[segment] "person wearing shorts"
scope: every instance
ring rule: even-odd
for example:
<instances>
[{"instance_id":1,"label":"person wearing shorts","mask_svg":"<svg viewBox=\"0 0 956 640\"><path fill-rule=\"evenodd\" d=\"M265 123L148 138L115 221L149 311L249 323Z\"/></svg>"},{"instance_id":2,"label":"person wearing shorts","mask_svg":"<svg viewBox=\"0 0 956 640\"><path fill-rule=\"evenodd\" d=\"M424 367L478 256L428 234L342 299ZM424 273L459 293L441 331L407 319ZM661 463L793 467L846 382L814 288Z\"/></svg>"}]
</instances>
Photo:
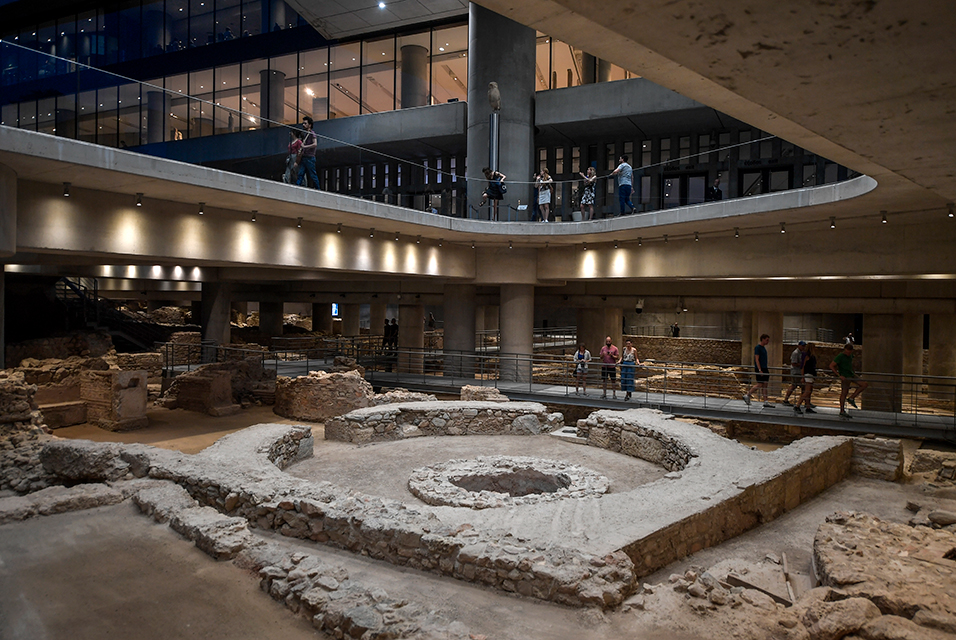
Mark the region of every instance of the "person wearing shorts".
<instances>
[{"instance_id":1,"label":"person wearing shorts","mask_svg":"<svg viewBox=\"0 0 956 640\"><path fill-rule=\"evenodd\" d=\"M574 354L576 387L575 395L579 395L579 388L583 388L583 392L586 396L587 390L587 384L588 364L591 360L591 353L586 349L585 344L580 343L578 351Z\"/></svg>"},{"instance_id":2,"label":"person wearing shorts","mask_svg":"<svg viewBox=\"0 0 956 640\"><path fill-rule=\"evenodd\" d=\"M813 350L812 344L806 344L805 348L802 368L801 373L803 381L803 391L794 406L794 412L799 415L801 413L801 404L803 404L805 413L816 413L811 403L811 398L817 370L816 371L817 360Z\"/></svg>"},{"instance_id":3,"label":"person wearing shorts","mask_svg":"<svg viewBox=\"0 0 956 640\"><path fill-rule=\"evenodd\" d=\"M769 334L763 334L754 349L755 383L743 397L746 404L750 406L753 393L758 390L764 403L764 407L771 408L775 406L768 401L768 386L769 378L768 355L766 347L770 340Z\"/></svg>"},{"instance_id":4,"label":"person wearing shorts","mask_svg":"<svg viewBox=\"0 0 956 640\"><path fill-rule=\"evenodd\" d=\"M603 391L602 398L606 398L608 384L610 384L614 400L616 397L616 366L620 359L618 348L612 344L611 336L607 336L603 347L600 352L600 357L602 364L601 371L602 387Z\"/></svg>"},{"instance_id":5,"label":"person wearing shorts","mask_svg":"<svg viewBox=\"0 0 956 640\"><path fill-rule=\"evenodd\" d=\"M799 387L802 393L798 394L798 399L802 396L804 379L802 371L803 367L803 362L806 356L807 342L800 340L791 355L791 365L790 369L791 379L791 383L786 393L782 404L791 406L790 398L792 393ZM799 407L799 400L797 404Z\"/></svg>"},{"instance_id":6,"label":"person wearing shorts","mask_svg":"<svg viewBox=\"0 0 956 640\"><path fill-rule=\"evenodd\" d=\"M868 383L858 378L853 369L852 355L854 346L848 341L844 346L843 351L837 355L831 363L830 368L841 380L840 411L840 417L846 419L851 417L845 407L848 402L852 407L858 408L855 399L868 387ZM852 394L849 394L851 387L856 387Z\"/></svg>"}]
</instances>

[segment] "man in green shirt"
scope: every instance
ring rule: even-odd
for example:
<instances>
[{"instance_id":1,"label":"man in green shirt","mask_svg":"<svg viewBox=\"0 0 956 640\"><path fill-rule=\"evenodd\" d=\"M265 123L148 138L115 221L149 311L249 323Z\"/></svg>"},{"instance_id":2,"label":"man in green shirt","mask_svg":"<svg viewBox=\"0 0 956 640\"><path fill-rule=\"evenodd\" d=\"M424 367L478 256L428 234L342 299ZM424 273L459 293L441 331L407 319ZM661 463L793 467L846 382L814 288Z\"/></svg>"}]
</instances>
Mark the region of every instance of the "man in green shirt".
<instances>
[{"instance_id":1,"label":"man in green shirt","mask_svg":"<svg viewBox=\"0 0 956 640\"><path fill-rule=\"evenodd\" d=\"M854 400L868 387L868 383L858 378L854 372L852 358L854 344L847 342L842 352L837 355L831 363L830 367L834 374L840 377L841 381L840 412L840 417L846 419L851 417L844 406L848 403L855 408L859 408ZM852 395L847 396L852 385L857 387Z\"/></svg>"}]
</instances>

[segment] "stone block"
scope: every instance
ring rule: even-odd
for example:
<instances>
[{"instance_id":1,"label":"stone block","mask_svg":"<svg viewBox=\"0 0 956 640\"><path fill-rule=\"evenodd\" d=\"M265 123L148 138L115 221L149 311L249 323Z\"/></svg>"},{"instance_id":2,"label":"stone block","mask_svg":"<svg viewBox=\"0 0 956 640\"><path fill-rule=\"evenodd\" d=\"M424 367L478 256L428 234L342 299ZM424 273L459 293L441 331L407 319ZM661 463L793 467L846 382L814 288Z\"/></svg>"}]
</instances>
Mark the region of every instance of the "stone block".
<instances>
[{"instance_id":1,"label":"stone block","mask_svg":"<svg viewBox=\"0 0 956 640\"><path fill-rule=\"evenodd\" d=\"M873 478L893 482L902 477L904 460L902 441L894 439L874 438L858 438L853 438L853 452L851 460L851 473L864 477Z\"/></svg>"},{"instance_id":2,"label":"stone block","mask_svg":"<svg viewBox=\"0 0 956 640\"><path fill-rule=\"evenodd\" d=\"M328 373L317 371L297 378L280 377L276 384L276 397L274 411L277 415L289 418L319 422L348 413L353 410L370 406L374 393L370 384L356 371L350 371L339 373Z\"/></svg>"},{"instance_id":3,"label":"stone block","mask_svg":"<svg viewBox=\"0 0 956 640\"><path fill-rule=\"evenodd\" d=\"M87 407L87 421L104 429L112 431L122 431L136 429L147 426L148 420L146 416L147 394L147 376L145 371L110 371L86 371L81 377L81 398Z\"/></svg>"},{"instance_id":4,"label":"stone block","mask_svg":"<svg viewBox=\"0 0 956 640\"><path fill-rule=\"evenodd\" d=\"M231 379L229 372L219 371L211 371L207 373L200 373L180 376L176 381L175 393L168 395L164 404L169 408L181 408L186 410L200 412L215 416L232 415L241 411L241 407L233 402Z\"/></svg>"},{"instance_id":5,"label":"stone block","mask_svg":"<svg viewBox=\"0 0 956 640\"><path fill-rule=\"evenodd\" d=\"M64 402L53 404L40 405L40 409L45 423L50 429L55 429L85 423L87 420L87 407L84 401L77 400L70 402Z\"/></svg>"}]
</instances>

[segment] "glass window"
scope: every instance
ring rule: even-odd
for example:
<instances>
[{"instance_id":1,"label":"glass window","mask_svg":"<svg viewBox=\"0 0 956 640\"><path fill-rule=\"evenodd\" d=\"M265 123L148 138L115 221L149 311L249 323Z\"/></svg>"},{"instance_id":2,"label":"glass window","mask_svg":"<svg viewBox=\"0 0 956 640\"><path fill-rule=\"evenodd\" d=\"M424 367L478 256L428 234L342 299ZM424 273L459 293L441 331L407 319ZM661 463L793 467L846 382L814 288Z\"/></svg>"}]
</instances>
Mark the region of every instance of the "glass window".
<instances>
[{"instance_id":1,"label":"glass window","mask_svg":"<svg viewBox=\"0 0 956 640\"><path fill-rule=\"evenodd\" d=\"M663 181L663 189L662 198L663 208L671 208L680 206L680 178L665 178Z\"/></svg>"},{"instance_id":2,"label":"glass window","mask_svg":"<svg viewBox=\"0 0 956 640\"><path fill-rule=\"evenodd\" d=\"M763 173L758 171L759 172L741 172L741 196L749 196L761 193L763 192Z\"/></svg>"},{"instance_id":3,"label":"glass window","mask_svg":"<svg viewBox=\"0 0 956 640\"><path fill-rule=\"evenodd\" d=\"M580 160L580 147L574 146L576 147L572 147L571 164L571 173L575 175L581 171Z\"/></svg>"},{"instance_id":4,"label":"glass window","mask_svg":"<svg viewBox=\"0 0 956 640\"><path fill-rule=\"evenodd\" d=\"M262 30L262 9L263 3L259 0L247 0L242 3L242 14L241 37L260 34Z\"/></svg>"},{"instance_id":5,"label":"glass window","mask_svg":"<svg viewBox=\"0 0 956 640\"><path fill-rule=\"evenodd\" d=\"M118 92L116 87L109 87L97 90L97 144L112 146L117 146L117 96Z\"/></svg>"},{"instance_id":6,"label":"glass window","mask_svg":"<svg viewBox=\"0 0 956 640\"><path fill-rule=\"evenodd\" d=\"M164 53L170 41L169 30L172 25L172 20L167 20L164 0L145 0L142 9L142 30L140 35L142 51L144 56L152 56Z\"/></svg>"},{"instance_id":7,"label":"glass window","mask_svg":"<svg viewBox=\"0 0 956 640\"><path fill-rule=\"evenodd\" d=\"M59 20L56 29L56 55L67 60L77 60L76 43L76 22L72 15L65 19ZM70 63L65 60L59 60L57 63L57 74L70 73L75 71L75 65Z\"/></svg>"},{"instance_id":8,"label":"glass window","mask_svg":"<svg viewBox=\"0 0 956 640\"><path fill-rule=\"evenodd\" d=\"M56 102L55 98L47 98L37 101L37 114L36 121L37 123L36 130L43 133L54 134L56 127Z\"/></svg>"},{"instance_id":9,"label":"glass window","mask_svg":"<svg viewBox=\"0 0 956 640\"><path fill-rule=\"evenodd\" d=\"M299 121L297 110L297 54L293 53L288 55L270 59L270 69L280 73L284 84L282 104L277 105L278 109L273 108L270 113L271 119L284 124L293 124Z\"/></svg>"},{"instance_id":10,"label":"glass window","mask_svg":"<svg viewBox=\"0 0 956 640\"><path fill-rule=\"evenodd\" d=\"M356 115L360 114L360 94L359 71L361 52L361 43L351 43L337 46L331 48L330 57L330 117L343 117Z\"/></svg>"},{"instance_id":11,"label":"glass window","mask_svg":"<svg viewBox=\"0 0 956 640\"><path fill-rule=\"evenodd\" d=\"M96 120L96 91L86 91L80 93L78 101L79 107L79 116L77 124L77 139L95 144L97 127Z\"/></svg>"},{"instance_id":12,"label":"glass window","mask_svg":"<svg viewBox=\"0 0 956 640\"><path fill-rule=\"evenodd\" d=\"M233 40L240 35L242 23L240 11L240 4L239 0L215 0L215 25L216 41L221 42Z\"/></svg>"},{"instance_id":13,"label":"glass window","mask_svg":"<svg viewBox=\"0 0 956 640\"><path fill-rule=\"evenodd\" d=\"M468 29L467 24L454 27L436 29L433 33L432 39L434 44L431 59L432 81L431 85L432 95L432 103L443 103L455 100L467 101L467 63Z\"/></svg>"},{"instance_id":14,"label":"glass window","mask_svg":"<svg viewBox=\"0 0 956 640\"><path fill-rule=\"evenodd\" d=\"M426 106L429 102L429 90L428 85L430 74L428 66L428 59L431 45L429 32L425 32L397 38L396 44L398 56L395 90L396 94L396 104L404 108L420 106ZM406 91L410 95L403 95Z\"/></svg>"},{"instance_id":15,"label":"glass window","mask_svg":"<svg viewBox=\"0 0 956 640\"><path fill-rule=\"evenodd\" d=\"M213 73L211 69L191 73L189 79L189 91L190 95L189 104L189 137L192 138L213 135L213 114L211 108L205 101L211 101L213 96Z\"/></svg>"},{"instance_id":16,"label":"glass window","mask_svg":"<svg viewBox=\"0 0 956 640\"><path fill-rule=\"evenodd\" d=\"M770 171L770 186L769 191L772 192L784 191L790 189L790 174L789 170Z\"/></svg>"},{"instance_id":17,"label":"glass window","mask_svg":"<svg viewBox=\"0 0 956 640\"><path fill-rule=\"evenodd\" d=\"M825 167L824 176L824 180L826 184L832 183L837 181L838 173L838 165L834 163L826 163Z\"/></svg>"},{"instance_id":18,"label":"glass window","mask_svg":"<svg viewBox=\"0 0 956 640\"><path fill-rule=\"evenodd\" d=\"M141 126L140 113L140 83L128 83L118 87L118 138L120 147L129 147L138 146L145 135L145 129Z\"/></svg>"},{"instance_id":19,"label":"glass window","mask_svg":"<svg viewBox=\"0 0 956 640\"><path fill-rule=\"evenodd\" d=\"M706 176L689 176L687 186L687 199L686 204L690 205L704 202L704 197L706 186Z\"/></svg>"},{"instance_id":20,"label":"glass window","mask_svg":"<svg viewBox=\"0 0 956 640\"><path fill-rule=\"evenodd\" d=\"M651 200L651 177L645 175L640 178L640 196L639 201L642 206L643 204L642 210L646 211L650 208Z\"/></svg>"},{"instance_id":21,"label":"glass window","mask_svg":"<svg viewBox=\"0 0 956 640\"><path fill-rule=\"evenodd\" d=\"M660 141L660 162L665 163L670 161L671 157L671 140L668 138L662 138Z\"/></svg>"},{"instance_id":22,"label":"glass window","mask_svg":"<svg viewBox=\"0 0 956 640\"><path fill-rule=\"evenodd\" d=\"M538 151L538 172L540 172L547 168L547 149L541 147Z\"/></svg>"},{"instance_id":23,"label":"glass window","mask_svg":"<svg viewBox=\"0 0 956 640\"><path fill-rule=\"evenodd\" d=\"M551 88L553 89L581 85L581 70L580 65L581 51L575 49L566 43L552 39L552 70L555 75L556 82Z\"/></svg>"},{"instance_id":24,"label":"glass window","mask_svg":"<svg viewBox=\"0 0 956 640\"><path fill-rule=\"evenodd\" d=\"M240 115L240 69L238 64L215 68L215 97L217 106L215 110L214 123L214 129L216 133L230 133L238 130Z\"/></svg>"},{"instance_id":25,"label":"glass window","mask_svg":"<svg viewBox=\"0 0 956 640\"><path fill-rule=\"evenodd\" d=\"M166 19L168 42L166 46L166 51L170 52L182 50L186 48L189 42L189 0L167 0L166 5L167 15Z\"/></svg>"},{"instance_id":26,"label":"glass window","mask_svg":"<svg viewBox=\"0 0 956 640\"><path fill-rule=\"evenodd\" d=\"M773 157L773 139L769 140L764 140L760 142L760 158L768 159Z\"/></svg>"},{"instance_id":27,"label":"glass window","mask_svg":"<svg viewBox=\"0 0 956 640\"><path fill-rule=\"evenodd\" d=\"M729 158L730 150L727 148L730 144L730 132L726 133L720 133L718 136L718 144L721 150L718 151L718 161L725 161Z\"/></svg>"},{"instance_id":28,"label":"glass window","mask_svg":"<svg viewBox=\"0 0 956 640\"><path fill-rule=\"evenodd\" d=\"M785 141L781 141L781 158L790 158L794 157L795 153L795 144Z\"/></svg>"},{"instance_id":29,"label":"glass window","mask_svg":"<svg viewBox=\"0 0 956 640\"><path fill-rule=\"evenodd\" d=\"M365 42L363 48L362 88L363 104L363 112L373 113L395 109L395 66L394 62L395 40L391 37Z\"/></svg>"},{"instance_id":30,"label":"glass window","mask_svg":"<svg viewBox=\"0 0 956 640\"><path fill-rule=\"evenodd\" d=\"M19 114L20 124L20 128L31 130L36 130L37 124L37 117L36 115L37 103L31 100L26 102L20 103Z\"/></svg>"},{"instance_id":31,"label":"glass window","mask_svg":"<svg viewBox=\"0 0 956 640\"><path fill-rule=\"evenodd\" d=\"M613 171L617 166L617 158L614 152L614 145L612 144L610 145L606 145L605 149L606 163L605 169L609 171Z\"/></svg>"},{"instance_id":32,"label":"glass window","mask_svg":"<svg viewBox=\"0 0 956 640\"><path fill-rule=\"evenodd\" d=\"M803 174L802 187L810 187L815 186L816 182L816 165L804 165L803 170Z\"/></svg>"},{"instance_id":33,"label":"glass window","mask_svg":"<svg viewBox=\"0 0 956 640\"><path fill-rule=\"evenodd\" d=\"M43 54L39 56L38 65L38 78L52 77L56 72L56 66L55 59L49 54L55 54L56 46L54 42L55 30L55 23L51 22L44 25L41 25L37 32L37 47Z\"/></svg>"},{"instance_id":34,"label":"glass window","mask_svg":"<svg viewBox=\"0 0 956 640\"><path fill-rule=\"evenodd\" d=\"M646 167L650 166L652 163L652 141L648 140L644 140L641 144L641 166Z\"/></svg>"},{"instance_id":35,"label":"glass window","mask_svg":"<svg viewBox=\"0 0 956 640\"><path fill-rule=\"evenodd\" d=\"M267 61L262 59L242 63L240 75L241 85L241 102L243 115L240 130L247 130L257 129L261 127L259 119L261 114L260 105L260 86L261 72L267 68Z\"/></svg>"},{"instance_id":36,"label":"glass window","mask_svg":"<svg viewBox=\"0 0 956 640\"><path fill-rule=\"evenodd\" d=\"M300 115L308 115L316 121L328 119L328 78L329 48L323 48L300 53L299 60L299 97L298 102Z\"/></svg>"},{"instance_id":37,"label":"glass window","mask_svg":"<svg viewBox=\"0 0 956 640\"><path fill-rule=\"evenodd\" d=\"M118 63L141 58L144 41L144 34L141 18L141 9L139 0L133 0L122 3L117 26L117 32L109 35L118 40Z\"/></svg>"},{"instance_id":38,"label":"glass window","mask_svg":"<svg viewBox=\"0 0 956 640\"><path fill-rule=\"evenodd\" d=\"M189 17L189 38L188 47L194 47L203 46L215 42L215 36L213 18L213 8L214 4L213 0L190 0Z\"/></svg>"},{"instance_id":39,"label":"glass window","mask_svg":"<svg viewBox=\"0 0 956 640\"><path fill-rule=\"evenodd\" d=\"M555 175L560 175L564 173L564 147L557 147L554 149L555 159Z\"/></svg>"},{"instance_id":40,"label":"glass window","mask_svg":"<svg viewBox=\"0 0 956 640\"><path fill-rule=\"evenodd\" d=\"M0 111L0 125L15 127L19 126L18 108L18 104L5 104Z\"/></svg>"},{"instance_id":41,"label":"glass window","mask_svg":"<svg viewBox=\"0 0 956 640\"><path fill-rule=\"evenodd\" d=\"M683 136L679 138L679 152L677 160L685 163L694 161L689 157L690 153L690 136Z\"/></svg>"},{"instance_id":42,"label":"glass window","mask_svg":"<svg viewBox=\"0 0 956 640\"><path fill-rule=\"evenodd\" d=\"M547 90L551 88L551 46L549 37L538 32L536 48L536 65L535 69L536 81L536 90Z\"/></svg>"},{"instance_id":43,"label":"glass window","mask_svg":"<svg viewBox=\"0 0 956 640\"><path fill-rule=\"evenodd\" d=\"M188 92L188 77L185 73L180 75L167 77L165 83L168 90L168 103L170 110L169 114L170 140L182 140L188 136L188 102L187 98Z\"/></svg>"},{"instance_id":44,"label":"glass window","mask_svg":"<svg viewBox=\"0 0 956 640\"><path fill-rule=\"evenodd\" d=\"M748 130L739 132L739 141L741 145L737 147L738 151L738 158L741 160L749 160L751 157L751 145L744 143L749 143L752 139L752 132Z\"/></svg>"}]
</instances>

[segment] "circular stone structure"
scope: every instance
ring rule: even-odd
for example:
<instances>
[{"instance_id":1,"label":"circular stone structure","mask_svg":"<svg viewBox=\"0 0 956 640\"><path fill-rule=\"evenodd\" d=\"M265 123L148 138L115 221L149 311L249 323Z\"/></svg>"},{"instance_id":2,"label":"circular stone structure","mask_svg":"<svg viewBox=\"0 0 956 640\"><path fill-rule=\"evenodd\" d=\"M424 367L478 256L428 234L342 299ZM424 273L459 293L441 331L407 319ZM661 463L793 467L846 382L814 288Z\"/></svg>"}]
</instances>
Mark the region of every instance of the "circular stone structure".
<instances>
[{"instance_id":1,"label":"circular stone structure","mask_svg":"<svg viewBox=\"0 0 956 640\"><path fill-rule=\"evenodd\" d=\"M515 505L523 505L569 498L581 498L602 495L608 491L610 484L608 478L588 469L561 461L529 457L493 456L468 459L458 459L415 469L408 480L409 491L429 505L462 507L481 509Z\"/></svg>"}]
</instances>

